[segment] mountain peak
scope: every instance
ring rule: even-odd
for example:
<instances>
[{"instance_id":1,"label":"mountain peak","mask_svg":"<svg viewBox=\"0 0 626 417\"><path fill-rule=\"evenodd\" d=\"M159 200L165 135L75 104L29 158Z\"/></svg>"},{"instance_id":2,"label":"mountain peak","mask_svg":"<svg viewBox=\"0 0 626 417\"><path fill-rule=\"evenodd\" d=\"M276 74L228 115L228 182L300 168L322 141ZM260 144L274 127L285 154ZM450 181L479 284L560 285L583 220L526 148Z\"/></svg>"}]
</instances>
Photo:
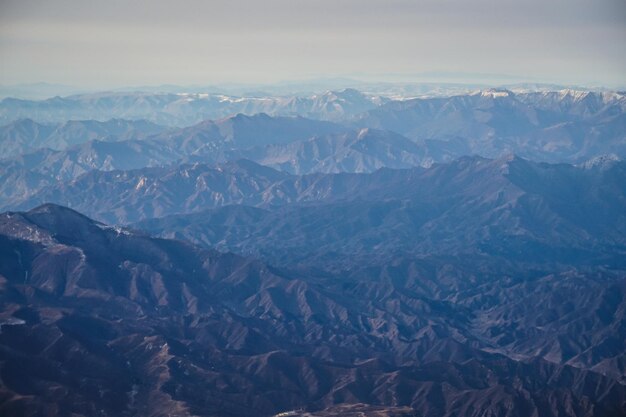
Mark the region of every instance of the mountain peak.
<instances>
[{"instance_id":1,"label":"mountain peak","mask_svg":"<svg viewBox=\"0 0 626 417\"><path fill-rule=\"evenodd\" d=\"M41 214L45 213L50 214L67 213L67 212L82 216L80 213L67 207L60 205L52 203L46 203L38 206L28 211L27 214Z\"/></svg>"},{"instance_id":2,"label":"mountain peak","mask_svg":"<svg viewBox=\"0 0 626 417\"><path fill-rule=\"evenodd\" d=\"M51 203L46 203L32 209L25 213L25 217L35 224L54 233L63 231L65 225L69 223L95 226L96 222L88 217L68 207Z\"/></svg>"},{"instance_id":3,"label":"mountain peak","mask_svg":"<svg viewBox=\"0 0 626 417\"><path fill-rule=\"evenodd\" d=\"M330 90L323 94L323 96L331 98L336 98L349 101L360 102L367 99L366 95L360 91L352 88L347 88L340 90Z\"/></svg>"},{"instance_id":4,"label":"mountain peak","mask_svg":"<svg viewBox=\"0 0 626 417\"><path fill-rule=\"evenodd\" d=\"M337 92L341 94L342 95L359 97L363 97L365 95L361 92L353 88L344 88L346 89L340 90Z\"/></svg>"},{"instance_id":5,"label":"mountain peak","mask_svg":"<svg viewBox=\"0 0 626 417\"><path fill-rule=\"evenodd\" d=\"M59 237L62 241L69 240L81 240L88 241L94 239L96 230L103 229L103 226L91 219L71 209L59 205L47 203L39 206L27 212L5 212L0 218L0 234L4 233L16 238L29 241L47 246L52 246L59 242Z\"/></svg>"},{"instance_id":6,"label":"mountain peak","mask_svg":"<svg viewBox=\"0 0 626 417\"><path fill-rule=\"evenodd\" d=\"M230 120L238 122L242 121L257 120L259 119L264 120L271 119L271 116L264 112L260 112L252 115L248 115L243 113L237 113L236 115L229 117L224 120Z\"/></svg>"},{"instance_id":7,"label":"mountain peak","mask_svg":"<svg viewBox=\"0 0 626 417\"><path fill-rule=\"evenodd\" d=\"M591 92L589 91L585 91L570 89L563 89L558 92L561 99L563 99L567 97L572 99L575 101L581 100L589 96L590 96Z\"/></svg>"},{"instance_id":8,"label":"mountain peak","mask_svg":"<svg viewBox=\"0 0 626 417\"><path fill-rule=\"evenodd\" d=\"M478 91L473 95L477 95L482 97L497 98L512 97L515 95L513 92L506 89L491 88L483 90Z\"/></svg>"},{"instance_id":9,"label":"mountain peak","mask_svg":"<svg viewBox=\"0 0 626 417\"><path fill-rule=\"evenodd\" d=\"M36 123L32 118L25 117L27 118L21 118L14 121L9 124L10 125L38 125L37 121Z\"/></svg>"}]
</instances>

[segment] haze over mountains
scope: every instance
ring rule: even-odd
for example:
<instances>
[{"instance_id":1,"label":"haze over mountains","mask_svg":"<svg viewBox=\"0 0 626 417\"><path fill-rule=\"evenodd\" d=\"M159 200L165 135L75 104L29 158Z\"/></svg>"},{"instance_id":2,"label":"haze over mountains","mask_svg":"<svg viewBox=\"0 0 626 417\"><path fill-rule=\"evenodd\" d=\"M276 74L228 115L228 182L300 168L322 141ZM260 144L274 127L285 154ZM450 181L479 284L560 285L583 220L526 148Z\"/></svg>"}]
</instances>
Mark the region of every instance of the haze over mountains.
<instances>
[{"instance_id":1,"label":"haze over mountains","mask_svg":"<svg viewBox=\"0 0 626 417\"><path fill-rule=\"evenodd\" d=\"M334 123L297 116L270 116L264 113L248 116L238 114L214 121L208 120L183 128L167 128L140 120L133 121L113 120L106 122L76 121L50 125L26 119L15 120L0 130L0 144L4 157L0 162L2 183L16 185L3 188L0 206L6 207L59 181L72 180L91 170L126 170L188 162L215 163L247 159L287 172L301 174L313 173L370 172L383 167L394 168L427 167L436 162L447 162L465 155L479 155L491 158L514 154L531 160L580 164L597 157L623 158L626 153L624 134L626 130L626 97L622 94L566 91L513 94L509 91L489 90L469 95L381 102L363 107L364 95L350 89L337 93L326 93L304 101L316 108L323 108L336 116L326 117L320 113L303 112L308 116L336 119ZM148 119L153 108L133 105L134 116ZM36 117L43 102L33 102L25 109L27 117ZM97 104L102 113L116 108L116 101ZM301 102L299 97L283 98L279 100ZM345 107L354 108L355 114L347 115ZM12 106L9 100L7 108L23 108L22 104Z\"/></svg>"},{"instance_id":2,"label":"haze over mountains","mask_svg":"<svg viewBox=\"0 0 626 417\"><path fill-rule=\"evenodd\" d=\"M0 108L0 234L0 415L67 416L269 416L294 409L294 415L437 416L626 416L626 161L626 96L623 92L486 90L425 97L400 96L391 88L373 93L347 89L306 95L241 97L201 93L104 93L38 100L3 99Z\"/></svg>"},{"instance_id":3,"label":"haze over mountains","mask_svg":"<svg viewBox=\"0 0 626 417\"><path fill-rule=\"evenodd\" d=\"M625 123L626 95L618 93L598 93L569 91L514 94L509 91L491 90L468 95L424 100L420 99L389 103L357 117L359 125L394 131L414 140L426 141L437 158L457 157L463 154L478 154L493 158L503 152L512 152L524 157L550 162L580 162L596 154L613 153L623 155Z\"/></svg>"},{"instance_id":4,"label":"haze over mountains","mask_svg":"<svg viewBox=\"0 0 626 417\"><path fill-rule=\"evenodd\" d=\"M73 119L91 119L103 121L113 118L132 119L145 119L157 124L173 126L187 126L208 119L217 119L240 113L248 114L267 113L273 115L297 115L328 120L337 120L354 115L375 107L387 100L379 96L370 96L353 89L347 89L337 92L331 91L306 97L293 96L261 97L235 97L218 94L196 93L163 94L157 93L130 93L126 92L89 94L65 97L56 97L44 100L23 100L7 98L0 101L0 121L6 122L22 118L30 118L40 122L49 122L56 123Z\"/></svg>"},{"instance_id":5,"label":"haze over mountains","mask_svg":"<svg viewBox=\"0 0 626 417\"><path fill-rule=\"evenodd\" d=\"M92 120L86 121L70 121L54 124L45 124L37 123L30 119L19 119L4 126L0 129L1 145L0 151L3 159L29 153L38 149L45 148L60 150L92 140L111 141L138 140L163 131L163 127L141 120L133 121L118 119L112 119L105 122L100 122Z\"/></svg>"}]
</instances>

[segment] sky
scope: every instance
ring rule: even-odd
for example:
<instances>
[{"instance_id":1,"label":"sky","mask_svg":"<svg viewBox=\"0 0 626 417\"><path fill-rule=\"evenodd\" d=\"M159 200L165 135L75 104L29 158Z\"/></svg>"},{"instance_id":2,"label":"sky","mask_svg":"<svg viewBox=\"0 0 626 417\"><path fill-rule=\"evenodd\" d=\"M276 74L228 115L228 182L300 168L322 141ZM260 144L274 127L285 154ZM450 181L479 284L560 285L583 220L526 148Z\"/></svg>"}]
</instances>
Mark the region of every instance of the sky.
<instances>
[{"instance_id":1,"label":"sky","mask_svg":"<svg viewBox=\"0 0 626 417\"><path fill-rule=\"evenodd\" d=\"M499 82L503 80L541 82L616 87L626 86L626 0L203 0L97 0L0 0L0 85L45 82L95 88L106 88L139 85L213 85L223 83L258 84L329 77L349 77L367 80L431 81L436 80Z\"/></svg>"}]
</instances>

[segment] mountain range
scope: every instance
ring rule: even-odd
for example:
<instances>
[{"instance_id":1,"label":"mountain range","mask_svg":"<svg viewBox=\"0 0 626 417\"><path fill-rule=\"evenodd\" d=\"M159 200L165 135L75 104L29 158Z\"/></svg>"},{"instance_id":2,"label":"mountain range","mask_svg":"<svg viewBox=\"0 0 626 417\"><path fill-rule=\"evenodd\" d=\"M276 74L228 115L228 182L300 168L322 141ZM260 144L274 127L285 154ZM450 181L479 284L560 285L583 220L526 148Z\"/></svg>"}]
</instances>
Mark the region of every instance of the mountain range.
<instances>
[{"instance_id":1,"label":"mountain range","mask_svg":"<svg viewBox=\"0 0 626 417\"><path fill-rule=\"evenodd\" d=\"M274 263L305 261L311 265L328 264L331 260L317 258L331 253L336 260L365 263L374 259L378 263L396 254L408 254L412 257L462 255L504 257L510 261L543 264L549 260L553 269L560 263L581 265L588 262L623 266L619 259L626 251L626 163L612 161L590 167L536 163L512 156L495 160L467 157L448 164L437 164L428 169L382 170L367 175L337 174L297 176L284 175L244 161L235 170L229 164L219 172L229 180L213 178L214 186L202 191L194 189L190 196L182 196L176 208L184 213L143 221L136 226L167 237L183 238L203 245L260 256ZM143 197L153 208L159 205L163 195L173 195L165 189L140 196L120 188L112 193L130 199L136 205ZM98 200L79 206L82 211L120 223L125 219L110 217L104 201ZM218 196L217 184L239 184L241 178L255 178L259 187L251 190L240 187ZM79 184L66 191L72 205L87 199L77 191L90 186ZM194 202L203 194L216 195L216 201L199 203L218 207L199 211ZM131 202L112 200L112 206L131 206ZM244 174L234 175L243 167L247 168ZM606 254L615 254L614 259L606 258Z\"/></svg>"},{"instance_id":2,"label":"mountain range","mask_svg":"<svg viewBox=\"0 0 626 417\"><path fill-rule=\"evenodd\" d=\"M0 416L45 416L378 417L585 417L626 415L626 97L622 92L534 89L487 89L466 93L463 86L447 86L453 94L378 84L365 92L349 89L317 93L274 95L258 91L239 96L211 93L108 92L37 100L5 99L0 102L0 248Z\"/></svg>"},{"instance_id":3,"label":"mountain range","mask_svg":"<svg viewBox=\"0 0 626 417\"><path fill-rule=\"evenodd\" d=\"M85 173L95 170L105 171L138 169L146 167L163 166L183 161L198 160L205 162L225 161L227 152L232 158L237 153L241 153L255 141L259 147L292 142L318 134L342 133L346 128L327 122L311 120L300 117L280 117L272 118L264 114L249 116L239 115L217 121L206 121L188 128L164 131L157 134L151 134L147 131L135 134L132 140L124 140L125 136L118 136L116 140L105 140L114 133L119 121L103 122L76 122L75 125L90 126L94 123L98 126L110 126L109 132L100 139L87 140L97 132L90 130L88 135L77 135L73 140L76 144L57 150L51 149L50 143L32 136L28 146L39 149L21 155L0 159L0 177L4 185L0 185L0 199L10 201L30 195L45 187L61 181L73 180ZM29 120L23 120L6 127L5 136L0 142L13 145L16 141L10 133L15 131L38 132L47 126L37 124ZM143 127L145 122L128 122ZM40 136L59 137L49 132ZM26 132L22 137L29 137ZM85 141L79 142L81 136ZM56 132L63 130L57 127Z\"/></svg>"},{"instance_id":4,"label":"mountain range","mask_svg":"<svg viewBox=\"0 0 626 417\"><path fill-rule=\"evenodd\" d=\"M351 172L367 173L383 167L392 168L427 167L436 162L448 162L463 156L476 155L492 158L513 154L535 161L581 164L591 159L605 157L620 159L626 157L626 100L622 93L564 92L513 93L505 90L487 90L479 93L459 96L386 101L360 113L363 108L337 118L334 123L297 116L270 116L264 113L249 116L239 113L219 120L204 120L188 127L166 128L144 120L72 121L55 124L41 124L29 119L16 120L0 129L0 175L3 183L17 185L2 187L0 206L11 207L20 200L60 181L72 180L92 170L125 170L185 163L223 163L244 158L287 172L298 174ZM357 100L359 93L350 89L342 92L318 95L335 100ZM131 109L139 112L142 107L134 104Z\"/></svg>"},{"instance_id":5,"label":"mountain range","mask_svg":"<svg viewBox=\"0 0 626 417\"><path fill-rule=\"evenodd\" d=\"M204 93L167 93L111 92L86 94L63 97L55 97L43 100L29 100L6 98L0 101L0 123L25 118L29 118L41 123L57 123L69 120L79 120L90 119L105 121L113 118L130 119L145 119L161 125L182 127L198 123L207 119L218 119L241 113L252 115L259 113L288 116L299 116L329 120L339 120L365 111L387 101L384 97L367 95L353 89L347 89L306 96L263 96L241 97Z\"/></svg>"},{"instance_id":6,"label":"mountain range","mask_svg":"<svg viewBox=\"0 0 626 417\"><path fill-rule=\"evenodd\" d=\"M48 204L24 213L7 212L0 217L2 323L0 337L0 374L2 378L0 410L7 415L39 415L45 411L60 415L269 415L305 407L331 415L335 403L360 403L389 406L426 416L541 415L549 416L618 415L626 409L626 390L610 365L625 362L608 358L592 368L582 360L593 355L588 351L572 358L568 350L576 340L587 340L576 329L592 331L595 356L606 355L623 335L626 287L622 275L567 272L556 274L509 277L462 291L447 299L426 294L431 281L458 285L472 278L441 265L438 275L428 271L428 266L417 261L416 272L409 280L371 272L356 279L277 269L239 256L201 249L180 241L156 239L140 233L95 222L70 209ZM515 341L523 345L542 338L562 343L562 351L548 350L548 359L501 353ZM566 332L570 339L554 338L554 327ZM585 307L573 313L571 303Z\"/></svg>"},{"instance_id":7,"label":"mountain range","mask_svg":"<svg viewBox=\"0 0 626 417\"><path fill-rule=\"evenodd\" d=\"M280 171L246 160L240 160L215 166L207 164L194 163L125 171L92 171L76 179L46 188L21 202L18 208L26 208L49 202L69 206L98 219L115 223L125 223L172 214L197 212L207 208L235 204L263 207L281 206L285 204L350 201L371 201L386 202L392 199L413 201L417 204L430 204L433 209L447 211L459 198L476 202L485 200L501 210L513 205L525 210L534 210L529 206L538 193L544 199L537 204L560 209L570 223L591 222L600 215L617 222L624 199L624 162L610 160L591 167L535 163L512 156L493 160L477 157L466 157L450 163L434 165L430 168L384 169L368 174L347 173L295 175ZM605 199L597 212L588 209L587 205L600 198ZM621 227L620 222L600 232L608 232L615 227ZM457 215L467 217L462 207ZM535 225L536 230L544 225Z\"/></svg>"},{"instance_id":8,"label":"mountain range","mask_svg":"<svg viewBox=\"0 0 626 417\"><path fill-rule=\"evenodd\" d=\"M515 153L523 157L539 161L579 163L596 155L612 153L624 156L626 124L626 95L619 93L601 93L569 91L515 94L506 90L487 90L472 94L449 97L395 101L390 102L357 116L354 125L393 131L414 140L426 142L435 160L453 159L463 155L478 154L487 157L496 157L504 153Z\"/></svg>"},{"instance_id":9,"label":"mountain range","mask_svg":"<svg viewBox=\"0 0 626 417\"><path fill-rule=\"evenodd\" d=\"M7 125L0 127L0 150L1 160L29 153L42 148L61 150L93 140L108 141L140 140L165 130L165 128L142 120L133 121L129 120L114 119L103 122L92 120L74 120L56 124L41 124L29 119L22 119L11 122Z\"/></svg>"},{"instance_id":10,"label":"mountain range","mask_svg":"<svg viewBox=\"0 0 626 417\"><path fill-rule=\"evenodd\" d=\"M565 91L515 94L509 91L489 90L469 95L385 102L374 109L333 123L301 117L270 116L263 113L252 116L239 114L217 120L206 120L188 127L167 129L144 121L111 120L107 122L78 121L52 125L39 124L29 120L18 120L0 130L0 145L6 157L0 161L0 177L4 186L0 187L0 207L17 207L25 198L91 171L131 170L149 167L164 167L189 163L214 164L246 159L292 174L333 173L369 173L381 168L427 167L438 162L448 162L463 156L476 155L492 158L513 154L535 161L583 164L595 158L622 159L626 154L625 98L621 93L602 93ZM344 91L342 97L352 97L356 92Z\"/></svg>"}]
</instances>

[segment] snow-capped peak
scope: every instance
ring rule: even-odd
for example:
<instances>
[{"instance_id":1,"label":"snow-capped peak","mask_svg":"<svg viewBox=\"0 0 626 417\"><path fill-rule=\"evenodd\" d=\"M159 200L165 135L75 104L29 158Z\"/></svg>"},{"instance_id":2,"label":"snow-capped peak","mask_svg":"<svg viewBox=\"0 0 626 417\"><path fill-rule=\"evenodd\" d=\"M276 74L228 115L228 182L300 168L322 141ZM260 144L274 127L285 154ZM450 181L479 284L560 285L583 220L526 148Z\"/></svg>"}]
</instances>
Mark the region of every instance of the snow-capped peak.
<instances>
[{"instance_id":1,"label":"snow-capped peak","mask_svg":"<svg viewBox=\"0 0 626 417\"><path fill-rule=\"evenodd\" d=\"M485 90L480 90L473 93L471 94L474 95L479 95L482 97L498 98L501 97L509 97L513 95L512 91L501 89L487 89Z\"/></svg>"}]
</instances>

